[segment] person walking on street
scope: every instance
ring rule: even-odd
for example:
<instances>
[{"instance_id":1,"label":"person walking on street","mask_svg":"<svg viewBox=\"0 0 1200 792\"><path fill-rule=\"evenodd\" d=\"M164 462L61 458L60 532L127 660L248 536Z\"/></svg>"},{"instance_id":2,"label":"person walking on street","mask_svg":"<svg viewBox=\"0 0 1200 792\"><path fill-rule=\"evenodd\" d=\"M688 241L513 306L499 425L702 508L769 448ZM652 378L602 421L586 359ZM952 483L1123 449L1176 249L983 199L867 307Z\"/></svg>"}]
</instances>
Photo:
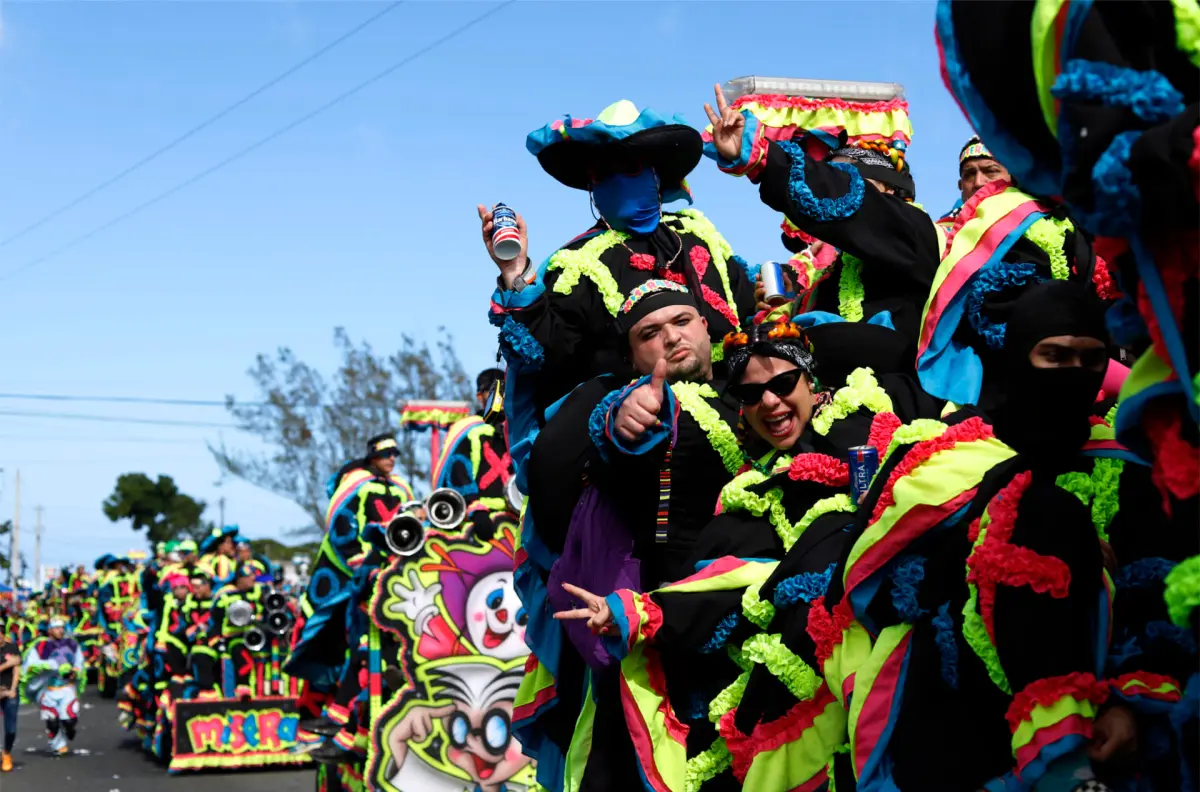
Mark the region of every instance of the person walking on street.
<instances>
[{"instance_id":1,"label":"person walking on street","mask_svg":"<svg viewBox=\"0 0 1200 792\"><path fill-rule=\"evenodd\" d=\"M0 713L3 717L4 733L3 751L0 755L0 772L10 772L13 768L12 751L17 735L17 719L19 702L18 688L21 660L21 655L17 646L4 632L0 630Z\"/></svg>"}]
</instances>

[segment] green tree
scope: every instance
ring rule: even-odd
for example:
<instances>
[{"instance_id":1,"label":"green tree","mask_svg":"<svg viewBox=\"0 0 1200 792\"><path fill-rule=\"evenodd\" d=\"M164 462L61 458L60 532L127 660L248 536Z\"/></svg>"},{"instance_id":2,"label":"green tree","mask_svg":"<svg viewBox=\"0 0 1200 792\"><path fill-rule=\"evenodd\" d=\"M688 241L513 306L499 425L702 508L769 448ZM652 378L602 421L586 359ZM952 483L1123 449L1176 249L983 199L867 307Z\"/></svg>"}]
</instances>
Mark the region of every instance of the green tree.
<instances>
[{"instance_id":1,"label":"green tree","mask_svg":"<svg viewBox=\"0 0 1200 792\"><path fill-rule=\"evenodd\" d=\"M289 533L302 537L320 536L324 530L325 482L348 461L362 456L367 438L398 426L398 402L405 400L472 400L474 388L454 350L452 338L439 327L439 340L433 347L402 334L400 349L390 356L378 353L367 343L355 344L342 327L334 329L334 344L342 357L339 367L328 380L314 367L299 359L290 348L279 348L274 355L259 354L249 373L259 392L259 402L239 402L228 395L227 408L242 430L259 438L269 449L265 454L229 449L224 444L210 449L224 474L235 476L297 503L311 519L311 524ZM399 456L397 468L414 487L420 489L429 475L428 436L398 433Z\"/></svg>"},{"instance_id":2,"label":"green tree","mask_svg":"<svg viewBox=\"0 0 1200 792\"><path fill-rule=\"evenodd\" d=\"M0 570L7 570L11 567L9 556L12 525L12 520L7 520L0 523Z\"/></svg>"},{"instance_id":3,"label":"green tree","mask_svg":"<svg viewBox=\"0 0 1200 792\"><path fill-rule=\"evenodd\" d=\"M155 481L143 473L128 473L118 477L113 493L103 502L103 512L113 522L128 519L134 532L145 530L148 543L153 547L157 542L186 538L201 539L209 532L210 525L201 520L206 504L180 492L170 476L159 475Z\"/></svg>"}]
</instances>

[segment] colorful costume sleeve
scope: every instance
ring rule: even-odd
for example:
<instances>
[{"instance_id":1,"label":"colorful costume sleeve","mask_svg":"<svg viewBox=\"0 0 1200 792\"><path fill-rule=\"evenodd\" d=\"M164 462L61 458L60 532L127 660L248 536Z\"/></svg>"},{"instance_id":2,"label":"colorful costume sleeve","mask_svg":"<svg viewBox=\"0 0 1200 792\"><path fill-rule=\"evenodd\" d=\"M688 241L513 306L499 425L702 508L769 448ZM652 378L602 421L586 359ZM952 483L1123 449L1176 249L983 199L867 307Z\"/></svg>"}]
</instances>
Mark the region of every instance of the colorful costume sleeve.
<instances>
[{"instance_id":1,"label":"colorful costume sleeve","mask_svg":"<svg viewBox=\"0 0 1200 792\"><path fill-rule=\"evenodd\" d=\"M609 461L616 461L616 454L634 456L646 454L671 437L675 430L678 412L675 396L670 387L664 384L660 414L660 425L651 427L639 438L633 441L626 441L616 433L616 420L621 407L633 391L650 382L650 376L644 376L625 387L606 396L595 409L588 424L593 442L603 458Z\"/></svg>"}]
</instances>

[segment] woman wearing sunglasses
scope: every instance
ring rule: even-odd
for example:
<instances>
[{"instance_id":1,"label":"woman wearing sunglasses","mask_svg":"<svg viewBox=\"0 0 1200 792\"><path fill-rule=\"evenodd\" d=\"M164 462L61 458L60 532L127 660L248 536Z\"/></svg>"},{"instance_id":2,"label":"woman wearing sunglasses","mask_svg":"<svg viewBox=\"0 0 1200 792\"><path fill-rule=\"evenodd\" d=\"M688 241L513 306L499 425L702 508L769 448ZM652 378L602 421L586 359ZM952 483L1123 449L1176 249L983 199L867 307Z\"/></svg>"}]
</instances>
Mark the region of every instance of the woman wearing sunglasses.
<instances>
[{"instance_id":1,"label":"woman wearing sunglasses","mask_svg":"<svg viewBox=\"0 0 1200 792\"><path fill-rule=\"evenodd\" d=\"M815 788L830 776L837 750L845 741L846 711L840 693L823 684L815 645L805 630L809 605L825 591L834 565L847 548L855 507L849 488L848 448L872 444L885 451L892 431L906 421L937 415L939 406L905 377L855 369L832 395L819 390L812 348L803 330L788 321L727 336L724 349L731 376L725 392L741 403L743 448L749 462L722 493L719 512L697 538L690 577L645 594L622 590L604 597L571 585L564 586L582 605L555 615L561 620L585 620L622 662L626 711L636 707L642 718L627 718L643 773L668 779L701 779L700 789ZM686 735L669 727L673 722L688 726Z\"/></svg>"}]
</instances>

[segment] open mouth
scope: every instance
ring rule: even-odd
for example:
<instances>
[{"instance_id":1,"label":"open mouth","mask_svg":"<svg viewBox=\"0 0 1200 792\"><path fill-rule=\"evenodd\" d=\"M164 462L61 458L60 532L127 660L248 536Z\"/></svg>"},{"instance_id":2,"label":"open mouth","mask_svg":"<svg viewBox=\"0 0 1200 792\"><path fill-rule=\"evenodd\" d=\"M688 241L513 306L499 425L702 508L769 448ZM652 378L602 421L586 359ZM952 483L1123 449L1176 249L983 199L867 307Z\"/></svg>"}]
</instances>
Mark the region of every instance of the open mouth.
<instances>
[{"instance_id":1,"label":"open mouth","mask_svg":"<svg viewBox=\"0 0 1200 792\"><path fill-rule=\"evenodd\" d=\"M779 438L788 437L793 430L795 423L794 415L791 411L781 414L767 417L763 417L764 428L771 437Z\"/></svg>"},{"instance_id":2,"label":"open mouth","mask_svg":"<svg viewBox=\"0 0 1200 792\"><path fill-rule=\"evenodd\" d=\"M497 763L489 762L485 760L477 754L472 754L472 758L478 775L481 780L488 780L495 772Z\"/></svg>"},{"instance_id":3,"label":"open mouth","mask_svg":"<svg viewBox=\"0 0 1200 792\"><path fill-rule=\"evenodd\" d=\"M483 638L483 644L486 649L494 649L503 643L510 633L501 634L494 631L490 628L485 628L485 632Z\"/></svg>"}]
</instances>

